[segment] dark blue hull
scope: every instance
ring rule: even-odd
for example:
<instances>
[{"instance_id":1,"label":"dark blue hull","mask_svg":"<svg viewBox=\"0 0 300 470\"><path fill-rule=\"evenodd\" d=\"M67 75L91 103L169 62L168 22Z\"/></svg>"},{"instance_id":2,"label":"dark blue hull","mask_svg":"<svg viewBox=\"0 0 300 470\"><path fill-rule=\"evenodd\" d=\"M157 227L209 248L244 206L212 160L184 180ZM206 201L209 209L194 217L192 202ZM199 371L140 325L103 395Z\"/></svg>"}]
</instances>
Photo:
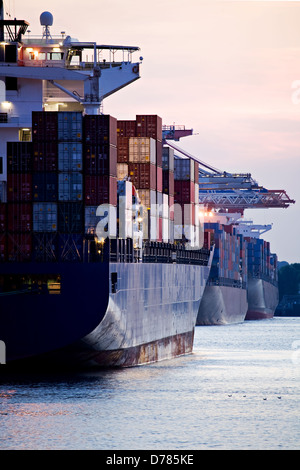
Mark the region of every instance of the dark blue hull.
<instances>
[{"instance_id":1,"label":"dark blue hull","mask_svg":"<svg viewBox=\"0 0 300 470\"><path fill-rule=\"evenodd\" d=\"M209 274L209 266L201 265L166 263L121 263L104 262L100 263L77 263L1 264L1 273L28 276L32 279L45 279L45 275L52 278L55 273L60 275L59 291L51 290L53 283L48 281L48 289L31 285L26 293L1 294L0 299L1 306L0 339L6 343L7 362L28 358L37 358L48 363L72 366L79 364L91 366L129 366L148 363L171 358L192 352L194 331L199 306Z\"/></svg>"},{"instance_id":2,"label":"dark blue hull","mask_svg":"<svg viewBox=\"0 0 300 470\"><path fill-rule=\"evenodd\" d=\"M7 362L31 357L46 353L73 343L94 329L101 321L106 311L109 298L109 263L8 263L0 265L0 275L7 274L31 276L59 275L61 280L60 293L50 292L45 289L33 288L24 292L2 293L0 297L0 339L5 342L6 348Z\"/></svg>"}]
</instances>

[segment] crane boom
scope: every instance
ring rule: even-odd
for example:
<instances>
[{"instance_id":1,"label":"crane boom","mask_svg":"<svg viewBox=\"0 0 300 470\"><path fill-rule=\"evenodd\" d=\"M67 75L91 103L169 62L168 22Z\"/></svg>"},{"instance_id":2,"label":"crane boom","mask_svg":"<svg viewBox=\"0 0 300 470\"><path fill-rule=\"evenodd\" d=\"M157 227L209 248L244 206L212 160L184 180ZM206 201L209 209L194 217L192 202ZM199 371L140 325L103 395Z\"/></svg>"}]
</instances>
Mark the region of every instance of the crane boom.
<instances>
[{"instance_id":1,"label":"crane boom","mask_svg":"<svg viewBox=\"0 0 300 470\"><path fill-rule=\"evenodd\" d=\"M269 190L259 185L252 177L250 173L229 173L217 169L182 149L169 140L164 140L165 144L172 148L182 156L193 160L199 164L199 204L202 204L209 209L228 210L232 211L236 210L242 212L246 209L255 208L286 208L296 202L288 196L285 190Z\"/></svg>"}]
</instances>

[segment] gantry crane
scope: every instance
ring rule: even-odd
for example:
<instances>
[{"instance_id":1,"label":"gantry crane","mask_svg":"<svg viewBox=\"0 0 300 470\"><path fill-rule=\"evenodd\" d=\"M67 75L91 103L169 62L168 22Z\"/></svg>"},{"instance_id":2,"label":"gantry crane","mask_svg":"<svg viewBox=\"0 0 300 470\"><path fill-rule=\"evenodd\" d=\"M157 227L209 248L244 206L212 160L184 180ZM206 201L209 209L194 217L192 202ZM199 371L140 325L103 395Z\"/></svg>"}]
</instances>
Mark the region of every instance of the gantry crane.
<instances>
[{"instance_id":1,"label":"gantry crane","mask_svg":"<svg viewBox=\"0 0 300 470\"><path fill-rule=\"evenodd\" d=\"M285 190L269 190L258 184L252 177L250 173L229 173L215 168L200 160L200 159L181 149L171 141L173 135L169 134L164 140L164 144L172 148L184 158L190 158L199 164L199 204L203 205L209 211L213 209L222 212L237 212L243 215L245 209L270 208L286 208L296 202L288 196ZM180 134L174 134L177 141L181 137ZM191 129L190 134L184 134L181 136L193 134Z\"/></svg>"}]
</instances>

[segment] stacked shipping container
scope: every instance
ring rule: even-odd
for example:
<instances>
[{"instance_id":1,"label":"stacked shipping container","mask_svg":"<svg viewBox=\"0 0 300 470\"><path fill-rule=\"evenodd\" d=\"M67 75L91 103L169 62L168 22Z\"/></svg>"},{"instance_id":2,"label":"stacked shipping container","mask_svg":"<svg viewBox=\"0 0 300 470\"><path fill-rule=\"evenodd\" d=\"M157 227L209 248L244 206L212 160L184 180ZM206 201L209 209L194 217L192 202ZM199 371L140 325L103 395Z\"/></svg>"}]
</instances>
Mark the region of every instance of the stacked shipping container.
<instances>
[{"instance_id":1,"label":"stacked shipping container","mask_svg":"<svg viewBox=\"0 0 300 470\"><path fill-rule=\"evenodd\" d=\"M212 243L214 243L215 247L213 260L210 275L210 280L232 285L242 282L245 287L247 280L247 244L243 237L243 236L236 234L233 226L222 226L218 223L204 223L205 237L205 246L209 248Z\"/></svg>"},{"instance_id":2,"label":"stacked shipping container","mask_svg":"<svg viewBox=\"0 0 300 470\"><path fill-rule=\"evenodd\" d=\"M2 257L11 261L26 261L30 259L32 247L32 147L32 143L22 142L8 143L7 150L7 166L8 170L7 187L6 227L7 231L2 236Z\"/></svg>"},{"instance_id":3,"label":"stacked shipping container","mask_svg":"<svg viewBox=\"0 0 300 470\"><path fill-rule=\"evenodd\" d=\"M181 230L180 226L183 225L185 236L192 239L195 232L197 239L199 238L199 222L198 215L199 189L198 183L195 184L195 181L198 181L198 171L199 165L192 160L187 158L181 158L175 157L174 162L174 200L175 204L179 204L181 208L181 217L178 217L175 221L175 228L178 238L180 238Z\"/></svg>"},{"instance_id":4,"label":"stacked shipping container","mask_svg":"<svg viewBox=\"0 0 300 470\"><path fill-rule=\"evenodd\" d=\"M118 180L129 179L138 191L139 197L144 208L144 230L148 230L148 235L151 240L162 241L169 241L169 218L165 216L166 212L156 210L156 205L169 204L168 194L163 195L163 178L162 157L163 153L162 134L162 119L156 115L137 115L135 121L118 121L117 125L118 129L117 162L117 174Z\"/></svg>"},{"instance_id":5,"label":"stacked shipping container","mask_svg":"<svg viewBox=\"0 0 300 470\"><path fill-rule=\"evenodd\" d=\"M277 255L270 253L270 243L264 240L258 238L254 238L246 237L248 244L248 272L250 276L255 277L270 278L277 282Z\"/></svg>"},{"instance_id":6,"label":"stacked shipping container","mask_svg":"<svg viewBox=\"0 0 300 470\"><path fill-rule=\"evenodd\" d=\"M104 203L117 204L117 190L116 167L117 155L116 144L117 140L116 119L109 116L88 116L82 117L81 113L63 112L34 112L32 118L33 142L14 142L7 145L8 161L7 204L0 203L0 260L19 261L83 261L84 234L89 232L90 222L95 229L95 219L91 222L90 213L95 213L95 208Z\"/></svg>"}]
</instances>

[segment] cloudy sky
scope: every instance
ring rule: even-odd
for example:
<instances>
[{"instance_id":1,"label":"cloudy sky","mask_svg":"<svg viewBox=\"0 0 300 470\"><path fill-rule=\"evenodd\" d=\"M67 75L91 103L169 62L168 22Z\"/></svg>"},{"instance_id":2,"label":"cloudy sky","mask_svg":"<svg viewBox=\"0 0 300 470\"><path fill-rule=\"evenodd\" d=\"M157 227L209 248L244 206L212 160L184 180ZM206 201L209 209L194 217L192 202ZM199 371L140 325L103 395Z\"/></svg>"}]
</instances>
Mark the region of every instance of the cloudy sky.
<instances>
[{"instance_id":1,"label":"cloudy sky","mask_svg":"<svg viewBox=\"0 0 300 470\"><path fill-rule=\"evenodd\" d=\"M150 2L143 0L50 0L5 0L6 12L29 22L32 36L42 32L38 17L44 11L51 11L54 17L51 34L58 34L62 31L83 41L94 41L98 43L136 45L142 49L135 57L143 56L141 79L104 101L104 112L120 119L134 119L136 114L160 114L164 124L184 125L194 130L195 135L181 140L180 146L213 166L231 172L250 172L259 183L269 189L285 189L290 197L296 200L296 204L288 209L247 210L245 216L256 223L273 224L273 229L265 235L281 261L300 262L300 222L299 218L300 184L300 1L253 0L249 1L207 0L154 0Z\"/></svg>"}]
</instances>

